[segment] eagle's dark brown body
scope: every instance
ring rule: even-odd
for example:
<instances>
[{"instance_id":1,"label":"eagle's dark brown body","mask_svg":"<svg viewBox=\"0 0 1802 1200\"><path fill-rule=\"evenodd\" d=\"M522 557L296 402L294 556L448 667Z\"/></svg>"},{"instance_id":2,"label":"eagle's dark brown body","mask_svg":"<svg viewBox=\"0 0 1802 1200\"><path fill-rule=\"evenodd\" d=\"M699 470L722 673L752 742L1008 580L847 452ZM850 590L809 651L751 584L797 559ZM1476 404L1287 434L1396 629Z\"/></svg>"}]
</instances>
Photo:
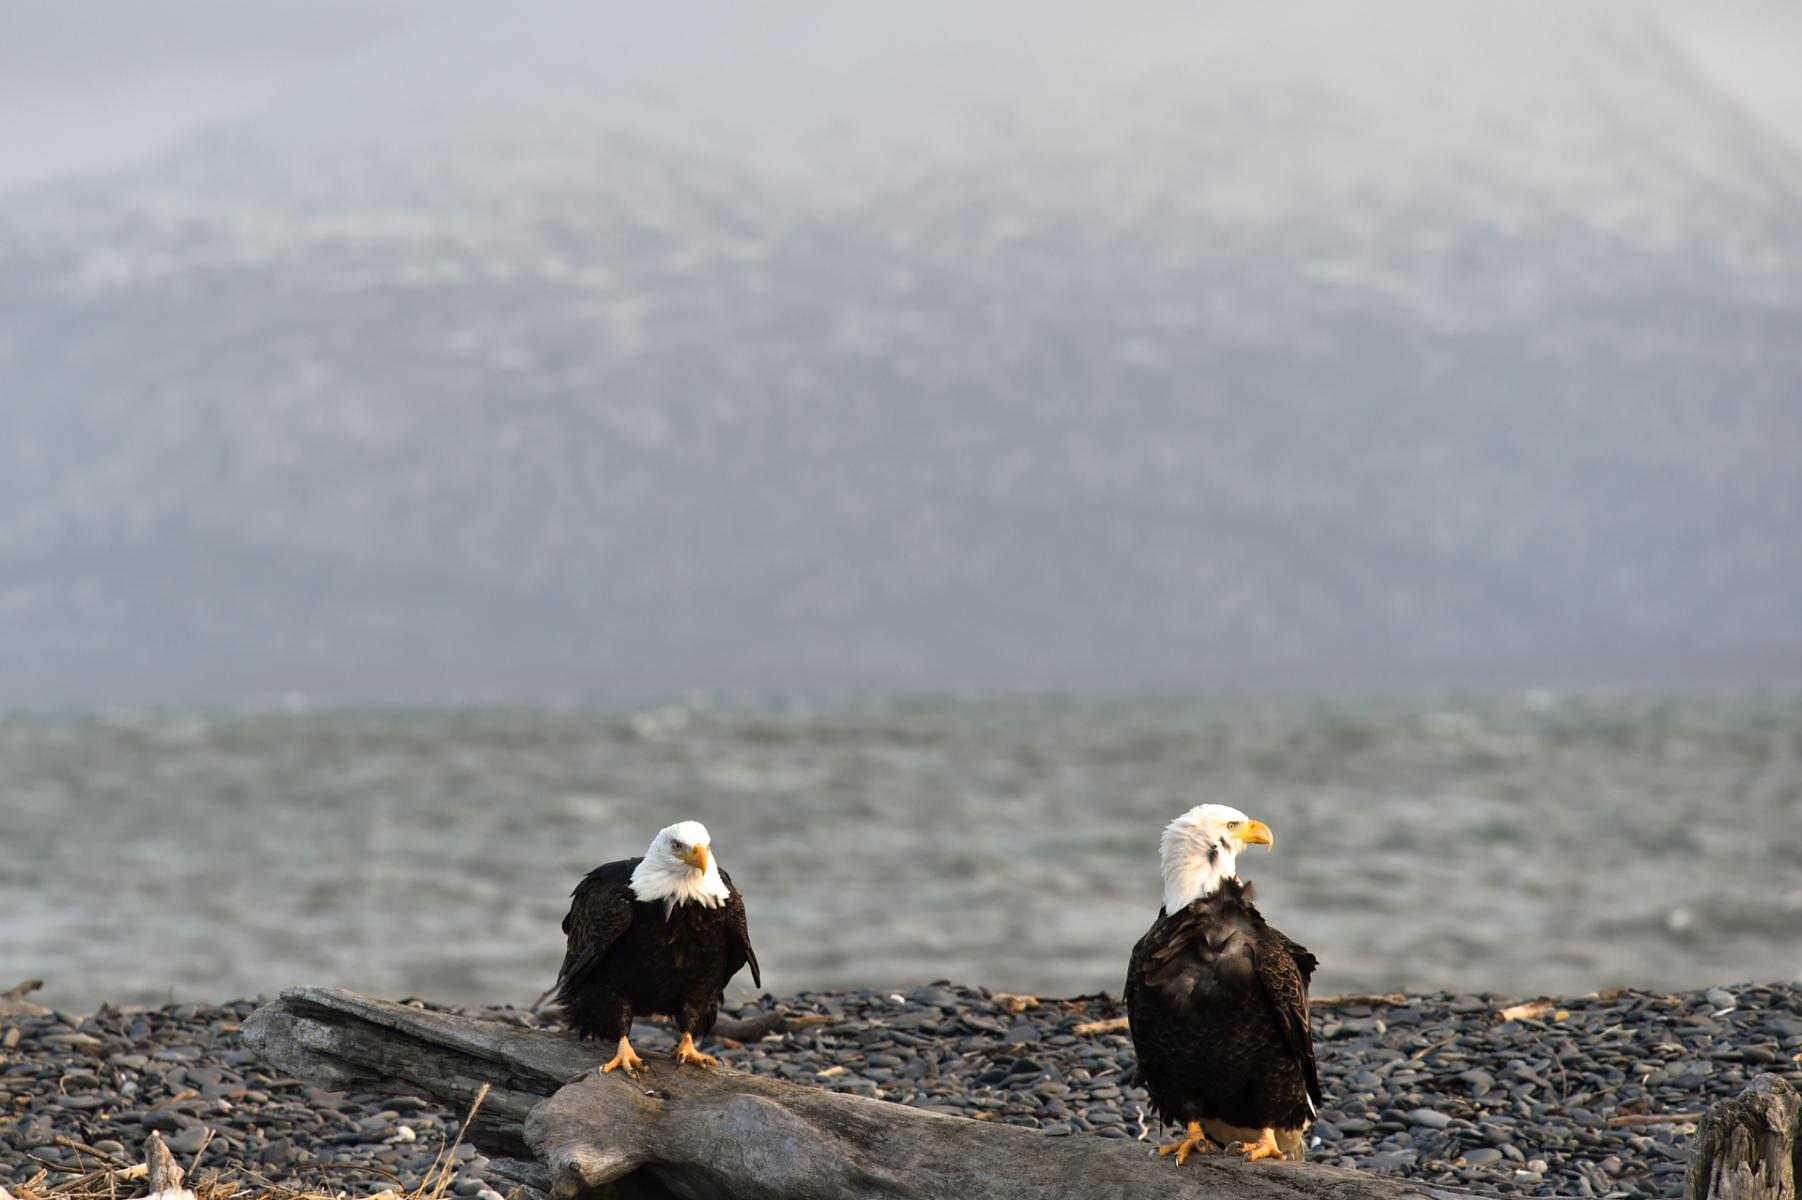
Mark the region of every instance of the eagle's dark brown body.
<instances>
[{"instance_id":1,"label":"eagle's dark brown body","mask_svg":"<svg viewBox=\"0 0 1802 1200\"><path fill-rule=\"evenodd\" d=\"M1317 959L1264 921L1252 903L1250 886L1229 878L1214 892L1174 914L1163 913L1133 949L1124 993L1138 1062L1137 1077L1164 1121L1298 1132L1310 1122L1321 1098L1309 1027L1307 986Z\"/></svg>"},{"instance_id":2,"label":"eagle's dark brown body","mask_svg":"<svg viewBox=\"0 0 1802 1200\"><path fill-rule=\"evenodd\" d=\"M680 904L667 912L664 901L640 902L634 898L629 881L641 858L608 863L587 874L574 890L571 907L562 924L568 947L558 979L557 1000L564 1006L568 1023L584 1036L617 1040L628 1034L634 1015L666 1014L675 1020L679 1030L702 1040L714 1026L726 982L748 963L755 984L761 988L760 972L749 939L744 902L723 870L719 874L729 893L725 903L710 908L694 902Z\"/></svg>"}]
</instances>

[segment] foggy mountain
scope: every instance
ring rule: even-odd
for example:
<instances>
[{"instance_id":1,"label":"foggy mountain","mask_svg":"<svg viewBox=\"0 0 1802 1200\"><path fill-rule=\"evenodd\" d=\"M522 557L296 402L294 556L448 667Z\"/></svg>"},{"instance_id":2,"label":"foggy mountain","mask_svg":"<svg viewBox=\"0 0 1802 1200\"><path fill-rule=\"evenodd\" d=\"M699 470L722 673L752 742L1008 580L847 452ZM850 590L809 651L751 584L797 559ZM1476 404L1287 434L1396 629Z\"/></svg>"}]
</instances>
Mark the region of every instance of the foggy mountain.
<instances>
[{"instance_id":1,"label":"foggy mountain","mask_svg":"<svg viewBox=\"0 0 1802 1200\"><path fill-rule=\"evenodd\" d=\"M1146 2L1125 18L1077 7L996 5L960 19L932 6L569 8L537 21L471 8L343 62L276 107L132 170L69 179L0 199L0 704L237 699L297 689L337 698L456 699L728 689L1183 688L1441 683L1756 683L1802 673L1802 161L1723 94L1640 6L1484 7L1435 3L1240 7Z\"/></svg>"}]
</instances>

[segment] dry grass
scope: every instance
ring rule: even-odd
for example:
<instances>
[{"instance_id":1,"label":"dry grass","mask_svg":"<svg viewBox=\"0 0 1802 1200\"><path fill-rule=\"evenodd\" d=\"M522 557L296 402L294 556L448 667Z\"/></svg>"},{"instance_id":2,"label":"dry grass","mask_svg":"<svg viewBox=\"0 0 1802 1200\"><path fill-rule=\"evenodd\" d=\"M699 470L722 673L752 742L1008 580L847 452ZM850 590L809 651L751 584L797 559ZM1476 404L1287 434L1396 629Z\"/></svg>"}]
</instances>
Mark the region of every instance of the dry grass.
<instances>
[{"instance_id":1,"label":"dry grass","mask_svg":"<svg viewBox=\"0 0 1802 1200\"><path fill-rule=\"evenodd\" d=\"M489 1090L485 1083L480 1089L452 1140L441 1147L422 1179L413 1185L372 1165L349 1163L311 1163L302 1170L321 1173L313 1183L272 1181L246 1165L201 1169L211 1140L198 1151L185 1169L177 1167L164 1190L154 1194L160 1200L353 1200L354 1193L331 1185L331 1172L354 1172L389 1179L391 1186L367 1195L360 1200L444 1200L456 1172L456 1153ZM68 1138L57 1137L56 1144L75 1151L79 1167L72 1168L39 1160L44 1168L30 1179L9 1189L0 1185L0 1200L133 1200L147 1192L156 1154L169 1155L158 1134L152 1134L143 1163L133 1163Z\"/></svg>"}]
</instances>

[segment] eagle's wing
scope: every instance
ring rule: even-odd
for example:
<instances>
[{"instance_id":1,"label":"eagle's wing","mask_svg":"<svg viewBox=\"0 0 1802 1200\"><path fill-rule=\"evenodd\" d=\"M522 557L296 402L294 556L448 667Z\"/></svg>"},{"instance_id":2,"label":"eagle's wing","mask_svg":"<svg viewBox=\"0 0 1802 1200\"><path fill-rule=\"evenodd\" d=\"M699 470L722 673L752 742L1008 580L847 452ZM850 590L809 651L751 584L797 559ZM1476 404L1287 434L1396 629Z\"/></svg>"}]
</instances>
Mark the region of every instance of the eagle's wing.
<instances>
[{"instance_id":1,"label":"eagle's wing","mask_svg":"<svg viewBox=\"0 0 1802 1200\"><path fill-rule=\"evenodd\" d=\"M749 964L755 987L761 988L760 970L750 941L746 908L741 895L733 885L730 877L722 868L719 874L728 891L726 909L729 943L737 961L729 960L728 979L744 965Z\"/></svg>"},{"instance_id":2,"label":"eagle's wing","mask_svg":"<svg viewBox=\"0 0 1802 1200\"><path fill-rule=\"evenodd\" d=\"M1310 1100L1317 1111L1322 1099L1309 1022L1308 984L1317 961L1315 956L1280 932L1265 924L1255 942L1254 951L1257 973L1285 1044L1302 1070Z\"/></svg>"},{"instance_id":3,"label":"eagle's wing","mask_svg":"<svg viewBox=\"0 0 1802 1200\"><path fill-rule=\"evenodd\" d=\"M640 860L634 859L626 862L608 864L589 873L573 890L571 906L562 923L567 942L566 954L558 975L557 989L558 1001L568 1007L585 987L610 948L629 929L633 916L633 898L629 884L631 872Z\"/></svg>"},{"instance_id":4,"label":"eagle's wing","mask_svg":"<svg viewBox=\"0 0 1802 1200\"><path fill-rule=\"evenodd\" d=\"M1136 942L1131 954L1123 992L1130 1037L1134 1043L1136 1057L1133 1084L1142 1086L1147 1083L1144 1046L1149 1043L1150 1001L1145 975L1147 958L1151 952L1150 945L1157 930L1157 922Z\"/></svg>"},{"instance_id":5,"label":"eagle's wing","mask_svg":"<svg viewBox=\"0 0 1802 1200\"><path fill-rule=\"evenodd\" d=\"M1280 932L1272 929L1272 933L1281 940L1297 967L1305 993L1310 985L1312 974L1318 965L1318 958L1305 948Z\"/></svg>"}]
</instances>

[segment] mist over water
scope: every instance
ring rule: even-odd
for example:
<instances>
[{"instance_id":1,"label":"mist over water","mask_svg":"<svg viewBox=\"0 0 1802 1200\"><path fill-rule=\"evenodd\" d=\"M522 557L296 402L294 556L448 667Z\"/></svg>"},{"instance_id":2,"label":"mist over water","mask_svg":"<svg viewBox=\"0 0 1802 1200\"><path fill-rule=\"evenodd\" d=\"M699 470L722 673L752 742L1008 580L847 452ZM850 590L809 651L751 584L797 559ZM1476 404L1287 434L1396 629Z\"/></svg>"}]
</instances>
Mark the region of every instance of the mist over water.
<instances>
[{"instance_id":1,"label":"mist over water","mask_svg":"<svg viewBox=\"0 0 1802 1200\"><path fill-rule=\"evenodd\" d=\"M1159 906L1156 837L1169 816L1200 801L1230 802L1273 826L1277 846L1240 859L1270 919L1321 955L1321 991L1438 987L1563 994L1620 983L1679 986L1802 976L1802 697L1726 700L1536 694L1486 700L1257 702L996 700L840 705L676 705L631 711L313 712L13 717L0 722L0 980L42 975L57 1006L235 996L307 982L448 1000L528 1004L549 984L562 951L558 923L574 880L598 862L639 853L660 825L691 816L709 824L719 857L746 896L767 986L778 994L827 985L905 985L943 977L1047 995L1119 990L1127 952Z\"/></svg>"}]
</instances>

